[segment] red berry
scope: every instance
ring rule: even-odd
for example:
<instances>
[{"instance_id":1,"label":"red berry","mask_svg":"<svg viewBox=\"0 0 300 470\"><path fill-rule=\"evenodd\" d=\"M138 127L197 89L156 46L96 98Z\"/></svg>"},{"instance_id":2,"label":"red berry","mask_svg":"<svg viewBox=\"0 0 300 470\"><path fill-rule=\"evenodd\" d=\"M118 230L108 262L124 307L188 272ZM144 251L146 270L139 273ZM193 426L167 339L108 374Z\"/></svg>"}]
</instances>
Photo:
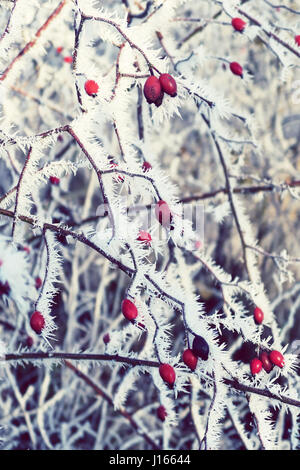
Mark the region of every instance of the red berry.
<instances>
[{"instance_id":1,"label":"red berry","mask_svg":"<svg viewBox=\"0 0 300 470\"><path fill-rule=\"evenodd\" d=\"M264 352L262 352L259 357L260 361L261 360L263 368L267 373L271 372L272 368L273 370L273 365L269 357L268 353Z\"/></svg>"},{"instance_id":2,"label":"red berry","mask_svg":"<svg viewBox=\"0 0 300 470\"><path fill-rule=\"evenodd\" d=\"M167 413L165 407L162 405L160 405L157 409L157 416L160 420L164 422L167 415Z\"/></svg>"},{"instance_id":3,"label":"red berry","mask_svg":"<svg viewBox=\"0 0 300 470\"><path fill-rule=\"evenodd\" d=\"M232 73L241 77L243 77L243 69L241 65L239 63L235 62L231 62L230 65L230 69Z\"/></svg>"},{"instance_id":4,"label":"red berry","mask_svg":"<svg viewBox=\"0 0 300 470\"><path fill-rule=\"evenodd\" d=\"M175 80L170 74L166 73L160 75L159 80L162 90L166 93L172 97L175 97L177 94L177 85Z\"/></svg>"},{"instance_id":5,"label":"red berry","mask_svg":"<svg viewBox=\"0 0 300 470\"><path fill-rule=\"evenodd\" d=\"M57 46L56 52L59 54L62 52L63 48L64 47L60 46L58 48Z\"/></svg>"},{"instance_id":6,"label":"red berry","mask_svg":"<svg viewBox=\"0 0 300 470\"><path fill-rule=\"evenodd\" d=\"M107 344L110 342L110 337L108 333L106 333L103 337L103 341L106 345Z\"/></svg>"},{"instance_id":7,"label":"red berry","mask_svg":"<svg viewBox=\"0 0 300 470\"><path fill-rule=\"evenodd\" d=\"M183 353L182 359L183 357L183 362L192 370L194 371L196 368L198 360L198 358L193 352L191 349L186 349Z\"/></svg>"},{"instance_id":8,"label":"red berry","mask_svg":"<svg viewBox=\"0 0 300 470\"><path fill-rule=\"evenodd\" d=\"M132 321L137 317L138 313L137 307L135 305L132 301L128 299L124 299L121 306L122 312L124 316L127 320Z\"/></svg>"},{"instance_id":9,"label":"red berry","mask_svg":"<svg viewBox=\"0 0 300 470\"><path fill-rule=\"evenodd\" d=\"M264 318L264 314L262 310L258 307L256 307L254 311L254 319L256 324L260 324L262 323Z\"/></svg>"},{"instance_id":10,"label":"red berry","mask_svg":"<svg viewBox=\"0 0 300 470\"><path fill-rule=\"evenodd\" d=\"M257 358L255 358L251 361L250 366L250 367L252 375L254 375L258 373L262 370L262 362Z\"/></svg>"},{"instance_id":11,"label":"red berry","mask_svg":"<svg viewBox=\"0 0 300 470\"><path fill-rule=\"evenodd\" d=\"M38 334L40 334L42 331L45 325L45 321L43 316L39 311L35 311L32 315L30 321L31 328Z\"/></svg>"},{"instance_id":12,"label":"red berry","mask_svg":"<svg viewBox=\"0 0 300 470\"><path fill-rule=\"evenodd\" d=\"M151 243L152 239L151 234L145 231L140 231L137 240L143 242L147 245L149 246Z\"/></svg>"},{"instance_id":13,"label":"red berry","mask_svg":"<svg viewBox=\"0 0 300 470\"><path fill-rule=\"evenodd\" d=\"M40 277L37 277L35 280L35 285L36 289L39 289L42 285L42 281Z\"/></svg>"},{"instance_id":14,"label":"red berry","mask_svg":"<svg viewBox=\"0 0 300 470\"><path fill-rule=\"evenodd\" d=\"M9 281L5 281L5 283L2 283L0 280L0 297L2 297L4 295L8 296L10 292L10 286L8 282Z\"/></svg>"},{"instance_id":15,"label":"red berry","mask_svg":"<svg viewBox=\"0 0 300 470\"><path fill-rule=\"evenodd\" d=\"M156 218L163 227L169 227L172 221L173 217L168 205L165 201L161 200L156 204L155 211Z\"/></svg>"},{"instance_id":16,"label":"red berry","mask_svg":"<svg viewBox=\"0 0 300 470\"><path fill-rule=\"evenodd\" d=\"M153 75L146 80L144 87L144 95L146 99L149 104L154 103L160 98L162 90L161 87L160 80Z\"/></svg>"},{"instance_id":17,"label":"red berry","mask_svg":"<svg viewBox=\"0 0 300 470\"><path fill-rule=\"evenodd\" d=\"M33 344L33 338L29 336L28 336L26 340L26 344L28 348L31 348Z\"/></svg>"},{"instance_id":18,"label":"red berry","mask_svg":"<svg viewBox=\"0 0 300 470\"><path fill-rule=\"evenodd\" d=\"M171 387L174 385L176 377L175 371L173 367L171 365L164 363L159 366L159 372L162 379Z\"/></svg>"},{"instance_id":19,"label":"red berry","mask_svg":"<svg viewBox=\"0 0 300 470\"><path fill-rule=\"evenodd\" d=\"M143 171L146 172L150 170L151 168L152 170L152 166L149 162L145 161L142 166Z\"/></svg>"},{"instance_id":20,"label":"red berry","mask_svg":"<svg viewBox=\"0 0 300 470\"><path fill-rule=\"evenodd\" d=\"M87 81L86 81L84 86L85 90L88 95L92 96L97 94L99 88L98 84L94 81L93 80L89 80Z\"/></svg>"},{"instance_id":21,"label":"red berry","mask_svg":"<svg viewBox=\"0 0 300 470\"><path fill-rule=\"evenodd\" d=\"M27 254L30 254L30 248L28 246L24 246L23 249Z\"/></svg>"},{"instance_id":22,"label":"red berry","mask_svg":"<svg viewBox=\"0 0 300 470\"><path fill-rule=\"evenodd\" d=\"M231 22L232 25L235 30L241 32L243 31L247 23L240 18L236 17L237 18L233 18Z\"/></svg>"},{"instance_id":23,"label":"red berry","mask_svg":"<svg viewBox=\"0 0 300 470\"><path fill-rule=\"evenodd\" d=\"M273 350L269 355L269 357L271 361L273 364L278 366L281 368L283 367L285 363L283 355L278 351L277 350Z\"/></svg>"},{"instance_id":24,"label":"red berry","mask_svg":"<svg viewBox=\"0 0 300 470\"><path fill-rule=\"evenodd\" d=\"M294 39L295 39L295 43L299 46L300 46L300 35L296 35Z\"/></svg>"},{"instance_id":25,"label":"red berry","mask_svg":"<svg viewBox=\"0 0 300 470\"><path fill-rule=\"evenodd\" d=\"M68 57L64 57L64 62L68 63L72 63L73 61L73 57L71 56L66 56Z\"/></svg>"},{"instance_id":26,"label":"red berry","mask_svg":"<svg viewBox=\"0 0 300 470\"><path fill-rule=\"evenodd\" d=\"M54 176L50 176L50 178L49 178L52 185L59 185L60 181L60 179L59 178Z\"/></svg>"}]
</instances>

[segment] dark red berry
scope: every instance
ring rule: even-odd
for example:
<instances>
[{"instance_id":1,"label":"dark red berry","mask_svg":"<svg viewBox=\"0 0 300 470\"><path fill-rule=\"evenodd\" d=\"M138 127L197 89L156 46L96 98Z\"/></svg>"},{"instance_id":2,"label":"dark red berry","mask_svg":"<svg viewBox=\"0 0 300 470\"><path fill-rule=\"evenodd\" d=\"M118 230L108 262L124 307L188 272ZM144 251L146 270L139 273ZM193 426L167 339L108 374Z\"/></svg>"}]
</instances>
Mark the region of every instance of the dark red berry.
<instances>
[{"instance_id":1,"label":"dark red berry","mask_svg":"<svg viewBox=\"0 0 300 470\"><path fill-rule=\"evenodd\" d=\"M50 178L49 178L52 185L59 185L60 181L60 179L59 178L54 176L50 176Z\"/></svg>"},{"instance_id":2,"label":"dark red berry","mask_svg":"<svg viewBox=\"0 0 300 470\"><path fill-rule=\"evenodd\" d=\"M10 286L8 282L9 281L5 281L4 283L0 281L0 297L4 295L8 296L10 292Z\"/></svg>"},{"instance_id":3,"label":"dark red berry","mask_svg":"<svg viewBox=\"0 0 300 470\"><path fill-rule=\"evenodd\" d=\"M192 350L195 355L203 360L207 360L208 358L209 352L209 348L208 344L204 338L200 336L195 336L192 346Z\"/></svg>"},{"instance_id":4,"label":"dark red berry","mask_svg":"<svg viewBox=\"0 0 300 470\"><path fill-rule=\"evenodd\" d=\"M173 217L168 205L165 201L161 200L156 204L155 211L156 218L163 227L170 227Z\"/></svg>"},{"instance_id":5,"label":"dark red berry","mask_svg":"<svg viewBox=\"0 0 300 470\"><path fill-rule=\"evenodd\" d=\"M149 246L151 243L152 239L151 234L145 231L140 231L137 240L143 242L147 245Z\"/></svg>"},{"instance_id":6,"label":"dark red berry","mask_svg":"<svg viewBox=\"0 0 300 470\"><path fill-rule=\"evenodd\" d=\"M245 29L246 24L245 20L244 22L241 18L235 17L237 18L233 18L231 22L232 25L235 30L241 32Z\"/></svg>"},{"instance_id":7,"label":"dark red berry","mask_svg":"<svg viewBox=\"0 0 300 470\"><path fill-rule=\"evenodd\" d=\"M42 331L45 325L45 321L43 316L40 311L35 311L32 315L30 320L30 324L33 330L38 334L40 334Z\"/></svg>"},{"instance_id":8,"label":"dark red berry","mask_svg":"<svg viewBox=\"0 0 300 470\"><path fill-rule=\"evenodd\" d=\"M28 336L26 340L26 344L28 348L31 348L33 345L33 338L29 336Z\"/></svg>"},{"instance_id":9,"label":"dark red berry","mask_svg":"<svg viewBox=\"0 0 300 470\"><path fill-rule=\"evenodd\" d=\"M238 76L243 77L243 69L241 65L239 63L235 62L231 62L230 65L230 69L232 73Z\"/></svg>"},{"instance_id":10,"label":"dark red berry","mask_svg":"<svg viewBox=\"0 0 300 470\"><path fill-rule=\"evenodd\" d=\"M262 323L264 318L264 314L262 310L258 307L256 307L254 311L254 319L256 324L260 324Z\"/></svg>"},{"instance_id":11,"label":"dark red berry","mask_svg":"<svg viewBox=\"0 0 300 470\"><path fill-rule=\"evenodd\" d=\"M164 422L166 417L167 417L167 413L165 407L162 405L160 405L157 409L157 417L163 422Z\"/></svg>"},{"instance_id":12,"label":"dark red berry","mask_svg":"<svg viewBox=\"0 0 300 470\"><path fill-rule=\"evenodd\" d=\"M300 46L300 35L296 35L294 39L295 39L295 43L299 46Z\"/></svg>"},{"instance_id":13,"label":"dark red berry","mask_svg":"<svg viewBox=\"0 0 300 470\"><path fill-rule=\"evenodd\" d=\"M62 52L63 48L64 47L60 46L58 48L57 46L56 52L59 54Z\"/></svg>"},{"instance_id":14,"label":"dark red berry","mask_svg":"<svg viewBox=\"0 0 300 470\"><path fill-rule=\"evenodd\" d=\"M87 94L91 96L93 96L97 94L99 87L97 83L95 81L91 80L87 80L85 83L84 87Z\"/></svg>"},{"instance_id":15,"label":"dark red berry","mask_svg":"<svg viewBox=\"0 0 300 470\"><path fill-rule=\"evenodd\" d=\"M149 104L153 103L157 100L158 100L160 96L162 91L159 79L153 75L146 80L144 87L144 95L146 99Z\"/></svg>"},{"instance_id":16,"label":"dark red berry","mask_svg":"<svg viewBox=\"0 0 300 470\"><path fill-rule=\"evenodd\" d=\"M253 358L255 359L251 360L250 367L252 375L254 375L258 373L262 370L262 362L257 358Z\"/></svg>"},{"instance_id":17,"label":"dark red berry","mask_svg":"<svg viewBox=\"0 0 300 470\"><path fill-rule=\"evenodd\" d=\"M177 94L177 85L175 80L170 74L166 73L160 75L159 80L163 91L172 97L175 97Z\"/></svg>"},{"instance_id":18,"label":"dark red berry","mask_svg":"<svg viewBox=\"0 0 300 470\"><path fill-rule=\"evenodd\" d=\"M128 299L124 299L121 306L122 312L124 316L127 320L132 321L138 316L138 312L137 308L134 303L130 300Z\"/></svg>"},{"instance_id":19,"label":"dark red berry","mask_svg":"<svg viewBox=\"0 0 300 470\"><path fill-rule=\"evenodd\" d=\"M42 279L39 277L38 276L35 280L35 285L36 289L39 289L42 285Z\"/></svg>"},{"instance_id":20,"label":"dark red berry","mask_svg":"<svg viewBox=\"0 0 300 470\"><path fill-rule=\"evenodd\" d=\"M191 349L186 349L183 353L182 359L183 357L183 362L192 370L194 371L196 368L198 360L198 358Z\"/></svg>"},{"instance_id":21,"label":"dark red berry","mask_svg":"<svg viewBox=\"0 0 300 470\"><path fill-rule=\"evenodd\" d=\"M164 363L159 366L159 372L162 379L171 387L174 385L176 377L175 371L173 367L171 365Z\"/></svg>"},{"instance_id":22,"label":"dark red berry","mask_svg":"<svg viewBox=\"0 0 300 470\"><path fill-rule=\"evenodd\" d=\"M277 350L273 350L269 355L269 357L272 363L277 366L281 368L283 367L285 363L283 355L278 351Z\"/></svg>"},{"instance_id":23,"label":"dark red berry","mask_svg":"<svg viewBox=\"0 0 300 470\"><path fill-rule=\"evenodd\" d=\"M262 362L262 366L264 370L268 373L273 369L273 365L269 357L268 353L264 352L262 352L259 357L260 361Z\"/></svg>"},{"instance_id":24,"label":"dark red berry","mask_svg":"<svg viewBox=\"0 0 300 470\"><path fill-rule=\"evenodd\" d=\"M143 171L146 172L150 170L151 168L152 170L152 166L149 162L145 161L142 166Z\"/></svg>"},{"instance_id":25,"label":"dark red berry","mask_svg":"<svg viewBox=\"0 0 300 470\"><path fill-rule=\"evenodd\" d=\"M23 249L27 254L30 254L30 248L28 246L24 246Z\"/></svg>"},{"instance_id":26,"label":"dark red berry","mask_svg":"<svg viewBox=\"0 0 300 470\"><path fill-rule=\"evenodd\" d=\"M103 340L104 344L108 344L110 341L110 337L108 333L107 333L103 336Z\"/></svg>"}]
</instances>

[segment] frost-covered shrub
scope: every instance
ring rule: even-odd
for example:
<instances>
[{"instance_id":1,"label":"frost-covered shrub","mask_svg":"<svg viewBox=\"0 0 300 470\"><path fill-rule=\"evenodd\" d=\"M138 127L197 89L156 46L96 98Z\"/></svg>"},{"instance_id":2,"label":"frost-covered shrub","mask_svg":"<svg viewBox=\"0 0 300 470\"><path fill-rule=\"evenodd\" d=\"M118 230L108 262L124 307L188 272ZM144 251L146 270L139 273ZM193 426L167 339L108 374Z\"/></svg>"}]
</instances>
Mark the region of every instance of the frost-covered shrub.
<instances>
[{"instance_id":1,"label":"frost-covered shrub","mask_svg":"<svg viewBox=\"0 0 300 470\"><path fill-rule=\"evenodd\" d=\"M0 392L0 417L2 449L299 449L299 313L300 297L298 245L300 111L299 106L300 13L294 0L278 6L267 0L238 1L140 0L61 0L6 0L1 2L0 75L1 124L0 129L0 205L1 223L0 246Z\"/></svg>"}]
</instances>

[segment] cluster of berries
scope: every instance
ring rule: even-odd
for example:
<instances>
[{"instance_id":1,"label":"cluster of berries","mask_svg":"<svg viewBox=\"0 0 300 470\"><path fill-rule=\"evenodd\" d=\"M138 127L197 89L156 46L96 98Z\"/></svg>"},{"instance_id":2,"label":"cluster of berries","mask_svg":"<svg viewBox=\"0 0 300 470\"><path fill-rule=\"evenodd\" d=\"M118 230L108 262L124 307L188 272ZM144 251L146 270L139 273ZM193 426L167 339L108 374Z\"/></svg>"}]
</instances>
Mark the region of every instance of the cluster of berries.
<instances>
[{"instance_id":1,"label":"cluster of berries","mask_svg":"<svg viewBox=\"0 0 300 470\"><path fill-rule=\"evenodd\" d=\"M269 374L275 365L281 368L284 366L284 357L278 350L274 350L269 353L263 351L258 358L254 358L250 363L250 368L252 375L259 373L263 368ZM264 314L262 310L258 307L256 307L253 314L255 323L258 325L262 324L264 319Z\"/></svg>"},{"instance_id":2,"label":"cluster of berries","mask_svg":"<svg viewBox=\"0 0 300 470\"><path fill-rule=\"evenodd\" d=\"M270 373L274 366L275 365L281 368L283 367L285 363L283 355L278 351L276 350L272 350L269 354L266 352L262 352L259 357L260 358L255 358L251 360L250 366L251 372L253 375L257 374L263 369L268 373Z\"/></svg>"},{"instance_id":3,"label":"cluster of berries","mask_svg":"<svg viewBox=\"0 0 300 470\"><path fill-rule=\"evenodd\" d=\"M152 75L147 79L144 85L144 95L148 103L150 104L154 103L158 108L162 104L163 98L165 93L172 97L176 97L177 93L177 86L176 82L172 76L168 73L164 73L158 78Z\"/></svg>"}]
</instances>

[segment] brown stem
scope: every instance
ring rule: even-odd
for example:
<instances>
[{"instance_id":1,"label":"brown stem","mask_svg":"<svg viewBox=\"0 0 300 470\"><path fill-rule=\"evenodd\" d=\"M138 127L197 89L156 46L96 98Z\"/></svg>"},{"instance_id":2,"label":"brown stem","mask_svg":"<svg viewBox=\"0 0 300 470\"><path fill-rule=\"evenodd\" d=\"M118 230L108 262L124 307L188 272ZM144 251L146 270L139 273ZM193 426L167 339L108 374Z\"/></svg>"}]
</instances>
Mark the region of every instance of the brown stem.
<instances>
[{"instance_id":1,"label":"brown stem","mask_svg":"<svg viewBox=\"0 0 300 470\"><path fill-rule=\"evenodd\" d=\"M16 62L30 50L36 43L42 32L48 27L51 22L60 12L67 2L69 0L62 0L56 8L52 13L47 19L43 25L39 28L35 35L35 38L28 42L15 58L12 61L7 67L2 74L0 78L0 81L6 80L5 79L12 68Z\"/></svg>"}]
</instances>

